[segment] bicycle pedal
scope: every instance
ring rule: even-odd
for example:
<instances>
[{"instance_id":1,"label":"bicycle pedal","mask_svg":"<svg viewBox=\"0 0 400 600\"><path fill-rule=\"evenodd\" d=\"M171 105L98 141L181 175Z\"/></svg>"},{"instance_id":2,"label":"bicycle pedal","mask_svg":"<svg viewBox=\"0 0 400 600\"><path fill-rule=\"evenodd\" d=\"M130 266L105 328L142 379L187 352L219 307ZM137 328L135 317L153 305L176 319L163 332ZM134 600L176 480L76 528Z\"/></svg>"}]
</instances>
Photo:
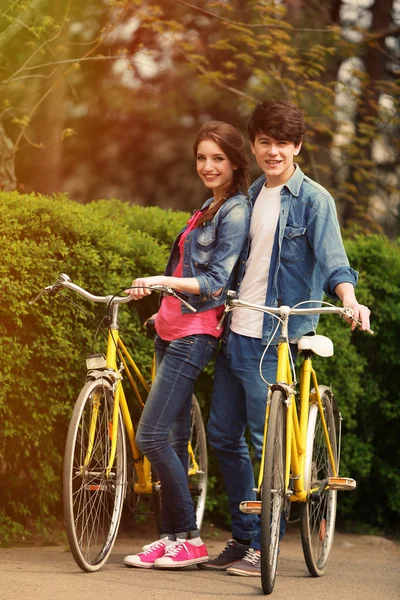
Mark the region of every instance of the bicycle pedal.
<instances>
[{"instance_id":1,"label":"bicycle pedal","mask_svg":"<svg viewBox=\"0 0 400 600\"><path fill-rule=\"evenodd\" d=\"M241 512L242 512L246 514L261 514L262 505L262 501L259 501L254 500L250 501L242 501L239 506Z\"/></svg>"},{"instance_id":2,"label":"bicycle pedal","mask_svg":"<svg viewBox=\"0 0 400 600\"><path fill-rule=\"evenodd\" d=\"M346 491L350 491L356 489L356 482L353 478L341 477L329 477L328 482L329 488L333 490Z\"/></svg>"}]
</instances>

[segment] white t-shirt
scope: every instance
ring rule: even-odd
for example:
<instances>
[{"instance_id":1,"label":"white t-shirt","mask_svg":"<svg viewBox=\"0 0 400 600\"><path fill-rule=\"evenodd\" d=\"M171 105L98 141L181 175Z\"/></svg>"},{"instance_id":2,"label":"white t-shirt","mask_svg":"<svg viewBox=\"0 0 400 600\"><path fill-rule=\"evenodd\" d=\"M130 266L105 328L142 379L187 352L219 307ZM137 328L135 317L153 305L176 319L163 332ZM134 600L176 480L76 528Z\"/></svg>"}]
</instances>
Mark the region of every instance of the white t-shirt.
<instances>
[{"instance_id":1,"label":"white t-shirt","mask_svg":"<svg viewBox=\"0 0 400 600\"><path fill-rule=\"evenodd\" d=\"M267 189L264 185L255 202L251 218L250 233L250 252L246 264L245 274L240 289L239 298L244 301L264 305L266 297L271 258L276 229L280 212L281 186ZM261 339L264 313L243 308L233 310L230 327L235 333Z\"/></svg>"}]
</instances>

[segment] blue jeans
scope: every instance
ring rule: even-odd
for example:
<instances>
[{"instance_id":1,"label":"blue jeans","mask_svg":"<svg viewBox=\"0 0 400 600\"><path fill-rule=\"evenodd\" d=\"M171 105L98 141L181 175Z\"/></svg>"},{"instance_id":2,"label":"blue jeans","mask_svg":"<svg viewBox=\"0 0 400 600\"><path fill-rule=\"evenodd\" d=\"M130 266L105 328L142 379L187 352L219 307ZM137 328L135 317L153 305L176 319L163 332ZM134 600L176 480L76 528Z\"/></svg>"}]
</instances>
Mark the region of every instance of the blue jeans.
<instances>
[{"instance_id":1,"label":"blue jeans","mask_svg":"<svg viewBox=\"0 0 400 600\"><path fill-rule=\"evenodd\" d=\"M257 461L261 459L264 423L268 386L261 378L259 372L260 359L265 348L259 339L239 335L231 331L218 357L215 370L213 394L208 430L208 441L215 451L220 465L230 505L232 534L235 538L252 540L251 546L260 550L260 519L258 515L243 514L239 508L240 501L256 499L254 474L248 446L245 437L246 428L249 428L251 442L254 447ZM264 378L271 383L276 382L277 346L270 346L264 357L262 371ZM285 523L281 518L282 529Z\"/></svg>"},{"instance_id":2,"label":"blue jeans","mask_svg":"<svg viewBox=\"0 0 400 600\"><path fill-rule=\"evenodd\" d=\"M187 445L190 434L190 408L195 380L213 356L217 348L218 340L210 335L196 334L168 342L156 337L156 349L157 373L140 420L136 436L136 442L139 449L147 456L161 483L162 495L161 534L172 534L197 531L197 527L193 502L188 487L188 458Z\"/></svg>"}]
</instances>

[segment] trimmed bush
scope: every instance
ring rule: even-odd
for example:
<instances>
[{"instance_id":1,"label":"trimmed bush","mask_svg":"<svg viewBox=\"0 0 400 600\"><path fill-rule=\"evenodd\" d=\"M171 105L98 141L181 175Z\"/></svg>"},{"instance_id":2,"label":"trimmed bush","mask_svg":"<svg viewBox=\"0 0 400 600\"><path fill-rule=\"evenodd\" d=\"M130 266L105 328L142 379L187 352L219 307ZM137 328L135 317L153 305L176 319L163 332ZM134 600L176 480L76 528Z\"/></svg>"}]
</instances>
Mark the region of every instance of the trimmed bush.
<instances>
[{"instance_id":1,"label":"trimmed bush","mask_svg":"<svg viewBox=\"0 0 400 600\"><path fill-rule=\"evenodd\" d=\"M351 265L360 272L360 281L357 290L357 297L360 303L368 305L372 312L371 321L374 337L356 330L351 336L348 330L338 319L327 317L320 321L319 332L330 336L335 342L335 356L329 360L317 359L319 381L328 384L333 381L333 390L344 418L341 465L340 473L356 478L358 486L355 492L339 495L339 516L355 525L366 524L381 531L393 534L400 525L400 451L397 441L400 428L399 356L398 349L400 334L400 241L392 242L384 236L377 235L367 236L359 235L345 243Z\"/></svg>"},{"instance_id":2,"label":"trimmed bush","mask_svg":"<svg viewBox=\"0 0 400 600\"><path fill-rule=\"evenodd\" d=\"M128 287L136 276L160 273L164 270L171 243L188 218L187 213L131 206L117 200L98 201L85 205L75 203L62 196L51 198L0 192L0 232L2 259L0 266L0 339L2 350L0 401L1 433L0 438L0 539L4 545L11 543L34 525L41 532L48 530L53 519L61 517L61 484L62 460L68 423L74 402L85 378L85 356L103 347L101 336L93 337L97 325L104 315L104 309L68 292L53 297L45 296L32 306L28 302L45 286L53 283L61 272L67 273L74 282L99 295L113 294ZM332 382L344 420L341 473L358 479L358 489L353 493L340 495L339 516L348 521L365 523L380 530L394 531L400 515L400 452L397 440L400 423L400 406L397 375L400 359L397 349L400 332L400 245L382 236L359 236L345 242L351 263L360 272L358 299L372 308L372 327L377 334L372 337L360 332L351 333L343 321L332 316L321 319L319 332L331 336L335 345L335 357L316 361L319 383L328 385ZM142 369L149 374L153 344L145 338L141 324L157 307L157 298L153 295L138 303L131 303L120 311L123 335ZM211 454L209 509L213 520L228 525L228 509L218 469ZM209 365L197 383L196 391L207 419L211 394L213 366ZM70 304L62 295L69 295L85 312Z\"/></svg>"},{"instance_id":3,"label":"trimmed bush","mask_svg":"<svg viewBox=\"0 0 400 600\"><path fill-rule=\"evenodd\" d=\"M18 524L29 525L34 521L39 528L44 528L51 517L60 515L62 458L68 422L74 402L85 378L85 358L103 339L93 340L93 334L104 313L104 306L95 305L69 292L63 292L84 308L85 314L58 295L54 297L45 296L32 306L28 303L44 286L54 283L61 272L67 273L74 282L99 295L112 294L129 286L135 276L163 273L173 233L179 231L187 219L187 214L156 209L150 211L146 232L142 222L137 226L134 218L142 212L136 207L131 208L118 201L101 201L82 206L62 196L52 198L30 195L0 193L0 234L2 253L0 268L1 301L0 306L0 336L2 351L0 398L1 433L0 438L0 525L8 531L8 538L0 536L5 541L22 532ZM132 303L120 311L124 339L135 351L135 356L142 367L149 372L153 344L144 337L138 309L150 311L149 303ZM154 309L158 301L153 298Z\"/></svg>"}]
</instances>

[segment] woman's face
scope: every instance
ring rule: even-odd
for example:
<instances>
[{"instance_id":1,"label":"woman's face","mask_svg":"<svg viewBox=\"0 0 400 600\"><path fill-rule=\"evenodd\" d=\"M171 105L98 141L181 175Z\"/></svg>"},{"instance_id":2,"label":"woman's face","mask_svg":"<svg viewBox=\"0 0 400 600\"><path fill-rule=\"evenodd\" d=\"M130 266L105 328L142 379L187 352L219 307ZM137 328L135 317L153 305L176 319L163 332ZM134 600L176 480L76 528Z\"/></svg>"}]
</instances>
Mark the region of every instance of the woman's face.
<instances>
[{"instance_id":1,"label":"woman's face","mask_svg":"<svg viewBox=\"0 0 400 600\"><path fill-rule=\"evenodd\" d=\"M211 140L204 140L199 143L196 156L196 164L197 172L207 188L211 190L217 200L222 198L227 190L230 186L233 180L233 173L236 168L217 144Z\"/></svg>"}]
</instances>

